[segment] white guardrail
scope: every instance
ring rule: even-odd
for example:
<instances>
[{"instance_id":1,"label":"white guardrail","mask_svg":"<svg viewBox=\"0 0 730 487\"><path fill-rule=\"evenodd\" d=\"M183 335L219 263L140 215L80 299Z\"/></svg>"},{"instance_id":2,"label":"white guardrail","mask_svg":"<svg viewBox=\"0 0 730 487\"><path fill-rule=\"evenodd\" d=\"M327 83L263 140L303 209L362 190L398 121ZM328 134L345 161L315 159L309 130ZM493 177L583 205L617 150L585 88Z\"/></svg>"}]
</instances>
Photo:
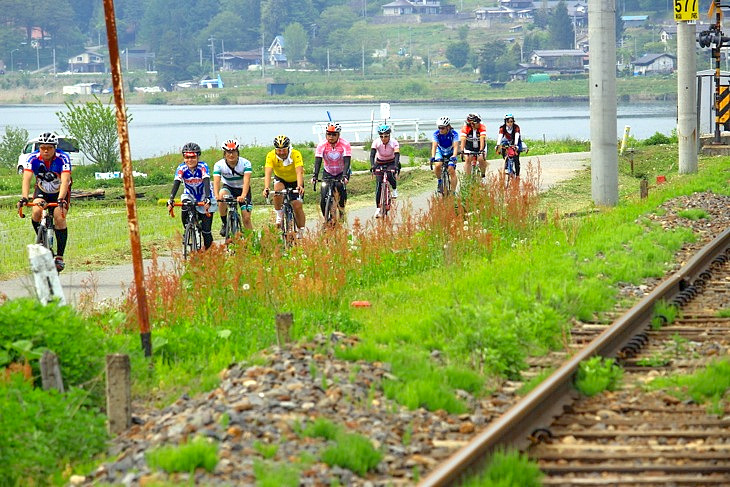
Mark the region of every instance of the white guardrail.
<instances>
[{"instance_id":1,"label":"white guardrail","mask_svg":"<svg viewBox=\"0 0 730 487\"><path fill-rule=\"evenodd\" d=\"M365 120L361 121L346 121L338 122L342 128L341 134L343 138L350 142L362 142L368 140L372 140L377 134L377 127L384 122L377 120ZM429 123L425 123L417 119L389 119L386 123L392 127L394 136L401 138L406 137L412 139L417 143L420 137L428 141L428 137L421 137L420 131L420 127L431 128ZM313 125L312 130L320 142L325 141L325 128L331 122L318 122Z\"/></svg>"}]
</instances>

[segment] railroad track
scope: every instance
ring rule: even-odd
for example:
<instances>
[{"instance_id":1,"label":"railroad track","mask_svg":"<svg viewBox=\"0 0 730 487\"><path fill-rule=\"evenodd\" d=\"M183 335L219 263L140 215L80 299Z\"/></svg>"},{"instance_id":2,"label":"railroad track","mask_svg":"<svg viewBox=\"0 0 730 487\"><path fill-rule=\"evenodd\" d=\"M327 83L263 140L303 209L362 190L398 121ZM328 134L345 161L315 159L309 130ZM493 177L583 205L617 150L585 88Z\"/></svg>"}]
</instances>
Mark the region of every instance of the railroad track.
<instances>
[{"instance_id":1,"label":"railroad track","mask_svg":"<svg viewBox=\"0 0 730 487\"><path fill-rule=\"evenodd\" d=\"M730 318L720 318L717 311L730 307L730 228L704 247L679 270L572 356L548 378L426 477L420 486L452 485L484 464L496 448L518 447L536 460L544 474L543 485L586 486L644 486L651 485L708 486L730 485L730 407L726 405L721 417L708 414L707 406L679 400L662 391L647 392L641 385L658 376L685 373L703 367L730 348ZM579 397L571 382L580 362L594 355L617 358L624 369L623 386L617 391L600 394L592 398ZM661 299L681 307L681 318L655 332L650 326L655 306ZM577 343L591 338L602 326L589 326Z\"/></svg>"}]
</instances>

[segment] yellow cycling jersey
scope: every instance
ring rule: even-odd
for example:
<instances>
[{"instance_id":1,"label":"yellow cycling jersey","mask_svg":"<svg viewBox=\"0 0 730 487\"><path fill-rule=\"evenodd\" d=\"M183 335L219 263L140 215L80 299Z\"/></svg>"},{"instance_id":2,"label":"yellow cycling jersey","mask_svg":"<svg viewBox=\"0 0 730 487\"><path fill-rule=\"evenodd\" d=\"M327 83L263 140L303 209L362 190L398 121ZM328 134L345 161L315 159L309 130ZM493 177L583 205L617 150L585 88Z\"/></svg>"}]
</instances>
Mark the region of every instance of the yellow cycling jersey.
<instances>
[{"instance_id":1,"label":"yellow cycling jersey","mask_svg":"<svg viewBox=\"0 0 730 487\"><path fill-rule=\"evenodd\" d=\"M265 167L273 168L274 175L280 180L288 182L296 182L297 180L295 168L303 166L303 160L300 151L292 148L287 158L283 160L279 159L276 155L275 150L271 150L266 157Z\"/></svg>"}]
</instances>

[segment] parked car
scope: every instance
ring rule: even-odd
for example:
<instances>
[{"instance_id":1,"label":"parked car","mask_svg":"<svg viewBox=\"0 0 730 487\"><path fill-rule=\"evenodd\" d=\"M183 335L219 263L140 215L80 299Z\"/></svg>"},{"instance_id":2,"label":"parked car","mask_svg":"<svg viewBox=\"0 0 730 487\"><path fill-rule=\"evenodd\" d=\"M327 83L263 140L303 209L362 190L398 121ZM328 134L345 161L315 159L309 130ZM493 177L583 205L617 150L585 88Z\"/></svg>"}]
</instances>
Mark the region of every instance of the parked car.
<instances>
[{"instance_id":1,"label":"parked car","mask_svg":"<svg viewBox=\"0 0 730 487\"><path fill-rule=\"evenodd\" d=\"M72 166L92 164L91 162L79 149L76 139L65 137L58 137L59 143L58 148L68 153L71 159ZM18 174L22 174L27 160L30 154L39 149L39 143L36 137L28 141L22 151L18 158L17 169Z\"/></svg>"}]
</instances>

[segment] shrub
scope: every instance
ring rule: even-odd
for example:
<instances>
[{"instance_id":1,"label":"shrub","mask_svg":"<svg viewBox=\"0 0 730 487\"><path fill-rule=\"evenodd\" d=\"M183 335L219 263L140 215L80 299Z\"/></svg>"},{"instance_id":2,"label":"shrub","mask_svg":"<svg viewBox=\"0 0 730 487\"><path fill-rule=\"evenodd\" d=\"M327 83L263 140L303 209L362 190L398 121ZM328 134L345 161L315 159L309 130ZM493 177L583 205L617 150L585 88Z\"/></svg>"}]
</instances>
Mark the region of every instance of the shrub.
<instances>
[{"instance_id":1,"label":"shrub","mask_svg":"<svg viewBox=\"0 0 730 487\"><path fill-rule=\"evenodd\" d=\"M596 356L581 363L576 378L575 385L579 392L589 397L593 396L605 390L614 390L617 386L622 376L623 372L621 368L615 364L614 360Z\"/></svg>"},{"instance_id":2,"label":"shrub","mask_svg":"<svg viewBox=\"0 0 730 487\"><path fill-rule=\"evenodd\" d=\"M26 129L13 127L8 125L5 129L5 134L0 142L0 166L5 167L15 168L18 158L22 151L28 139L28 133Z\"/></svg>"},{"instance_id":3,"label":"shrub","mask_svg":"<svg viewBox=\"0 0 730 487\"><path fill-rule=\"evenodd\" d=\"M177 446L165 446L154 449L147 453L147 462L151 467L161 469L169 473L176 472L194 472L198 467L203 468L209 472L213 471L218 462L217 445L209 442L200 437L197 437L189 443Z\"/></svg>"},{"instance_id":4,"label":"shrub","mask_svg":"<svg viewBox=\"0 0 730 487\"><path fill-rule=\"evenodd\" d=\"M340 432L337 436L336 441L336 445L329 447L322 453L322 460L330 466L336 465L341 467L346 468L363 476L368 472L376 467L382 458L382 453L375 449L369 439L357 434Z\"/></svg>"},{"instance_id":5,"label":"shrub","mask_svg":"<svg viewBox=\"0 0 730 487\"><path fill-rule=\"evenodd\" d=\"M0 480L0 485L45 485L54 473L59 471L69 463L89 461L106 447L107 434L105 427L105 416L83 406L88 392L73 387L64 395L53 389L46 391L35 388L19 374L12 374L8 380L0 383Z\"/></svg>"}]
</instances>

